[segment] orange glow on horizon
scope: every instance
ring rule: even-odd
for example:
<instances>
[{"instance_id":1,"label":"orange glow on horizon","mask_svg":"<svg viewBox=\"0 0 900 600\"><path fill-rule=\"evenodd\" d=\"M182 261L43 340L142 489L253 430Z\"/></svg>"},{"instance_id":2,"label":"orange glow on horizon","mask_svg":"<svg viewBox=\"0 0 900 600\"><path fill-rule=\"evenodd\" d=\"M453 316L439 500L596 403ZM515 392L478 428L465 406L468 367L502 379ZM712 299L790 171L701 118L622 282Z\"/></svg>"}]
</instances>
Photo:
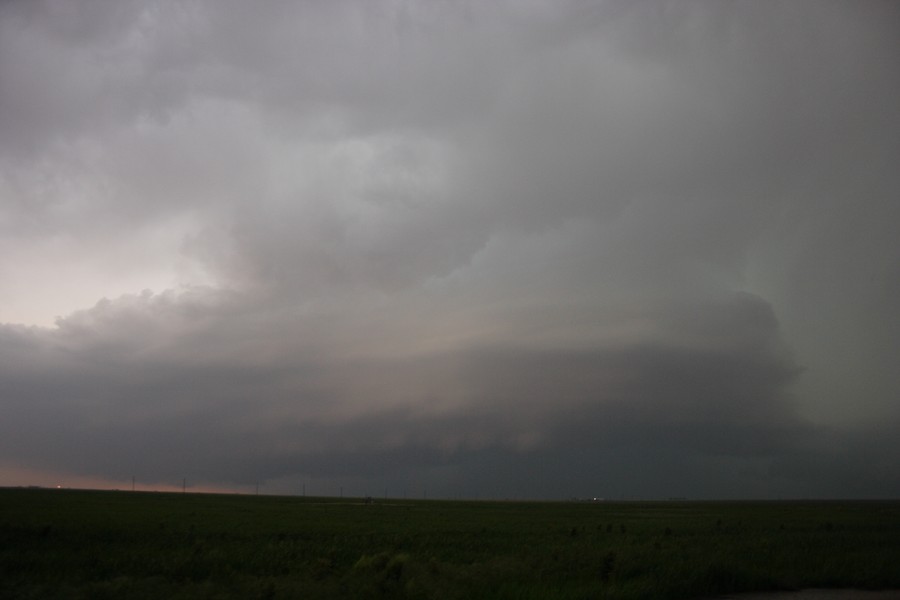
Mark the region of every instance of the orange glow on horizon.
<instances>
[{"instance_id":1,"label":"orange glow on horizon","mask_svg":"<svg viewBox=\"0 0 900 600\"><path fill-rule=\"evenodd\" d=\"M33 486L60 489L86 489L132 491L132 479L118 480L25 468L13 465L0 464L0 487L26 487ZM256 484L244 487L236 486L227 486L205 483L192 484L189 477L186 486L183 490L182 479L172 483L142 481L137 476L134 481L134 492L177 492L239 494L255 494Z\"/></svg>"}]
</instances>

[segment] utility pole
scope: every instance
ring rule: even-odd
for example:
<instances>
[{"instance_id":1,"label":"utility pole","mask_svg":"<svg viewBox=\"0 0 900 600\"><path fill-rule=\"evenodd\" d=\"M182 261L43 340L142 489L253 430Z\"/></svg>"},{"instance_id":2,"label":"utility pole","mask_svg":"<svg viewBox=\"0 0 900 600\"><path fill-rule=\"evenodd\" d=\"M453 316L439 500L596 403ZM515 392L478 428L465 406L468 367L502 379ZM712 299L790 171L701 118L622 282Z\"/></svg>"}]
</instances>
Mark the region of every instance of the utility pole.
<instances>
[{"instance_id":1,"label":"utility pole","mask_svg":"<svg viewBox=\"0 0 900 600\"><path fill-rule=\"evenodd\" d=\"M133 476L132 479L132 492L136 491L135 490L135 476Z\"/></svg>"},{"instance_id":2,"label":"utility pole","mask_svg":"<svg viewBox=\"0 0 900 600\"><path fill-rule=\"evenodd\" d=\"M186 478L183 478L183 494L187 493L186 492Z\"/></svg>"}]
</instances>

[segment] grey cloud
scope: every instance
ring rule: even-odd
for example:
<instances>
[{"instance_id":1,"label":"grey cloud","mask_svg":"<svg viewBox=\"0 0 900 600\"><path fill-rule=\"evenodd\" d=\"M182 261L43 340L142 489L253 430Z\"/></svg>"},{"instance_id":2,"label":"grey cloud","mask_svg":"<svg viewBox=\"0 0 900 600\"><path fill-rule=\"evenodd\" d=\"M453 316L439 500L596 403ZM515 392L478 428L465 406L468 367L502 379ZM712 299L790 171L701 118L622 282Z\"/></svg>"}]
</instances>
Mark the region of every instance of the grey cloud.
<instances>
[{"instance_id":1,"label":"grey cloud","mask_svg":"<svg viewBox=\"0 0 900 600\"><path fill-rule=\"evenodd\" d=\"M0 303L20 292L22 272L63 284L62 269L79 267L102 283L165 272L171 289L126 294L64 315L53 329L0 325L0 390L5 409L0 458L31 466L122 478L135 470L163 480L177 462L214 481L295 481L305 476L361 482L377 477L500 494L593 493L598 486L629 488L632 494L739 495L887 493L895 483L879 484L880 457L894 455L888 424L896 422L897 303L898 133L897 9L890 3L803 2L779 7L749 2L371 3L319 3L85 3L75 10L57 3L6 3L0 11ZM835 462L835 468L805 469L817 461Z\"/></svg>"}]
</instances>

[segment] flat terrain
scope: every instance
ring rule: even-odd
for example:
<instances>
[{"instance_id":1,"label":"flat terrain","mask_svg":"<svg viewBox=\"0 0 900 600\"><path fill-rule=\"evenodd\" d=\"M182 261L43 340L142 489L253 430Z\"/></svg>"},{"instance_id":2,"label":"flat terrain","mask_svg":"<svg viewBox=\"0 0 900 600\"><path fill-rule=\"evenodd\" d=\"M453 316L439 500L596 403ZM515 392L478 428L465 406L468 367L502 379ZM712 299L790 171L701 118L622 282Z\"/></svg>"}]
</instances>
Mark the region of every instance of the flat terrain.
<instances>
[{"instance_id":1,"label":"flat terrain","mask_svg":"<svg viewBox=\"0 0 900 600\"><path fill-rule=\"evenodd\" d=\"M0 488L0 598L573 598L705 598L734 592L820 588L900 589L900 502L700 502L568 503L375 500L371 505L358 500L262 496L179 494Z\"/></svg>"}]
</instances>

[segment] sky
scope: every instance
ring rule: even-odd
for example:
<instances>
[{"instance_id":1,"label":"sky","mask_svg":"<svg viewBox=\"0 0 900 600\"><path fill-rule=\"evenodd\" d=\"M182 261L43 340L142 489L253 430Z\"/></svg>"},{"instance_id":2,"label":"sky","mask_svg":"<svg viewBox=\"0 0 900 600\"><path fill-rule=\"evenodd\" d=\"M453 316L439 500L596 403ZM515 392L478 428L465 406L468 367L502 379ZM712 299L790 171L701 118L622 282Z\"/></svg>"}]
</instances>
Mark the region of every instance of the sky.
<instances>
[{"instance_id":1,"label":"sky","mask_svg":"<svg viewBox=\"0 0 900 600\"><path fill-rule=\"evenodd\" d=\"M241 1L35 0L0 5L0 485L51 485L180 489L295 494L448 498L884 498L900 496L900 4L887 1L742 1L433 0Z\"/></svg>"}]
</instances>

